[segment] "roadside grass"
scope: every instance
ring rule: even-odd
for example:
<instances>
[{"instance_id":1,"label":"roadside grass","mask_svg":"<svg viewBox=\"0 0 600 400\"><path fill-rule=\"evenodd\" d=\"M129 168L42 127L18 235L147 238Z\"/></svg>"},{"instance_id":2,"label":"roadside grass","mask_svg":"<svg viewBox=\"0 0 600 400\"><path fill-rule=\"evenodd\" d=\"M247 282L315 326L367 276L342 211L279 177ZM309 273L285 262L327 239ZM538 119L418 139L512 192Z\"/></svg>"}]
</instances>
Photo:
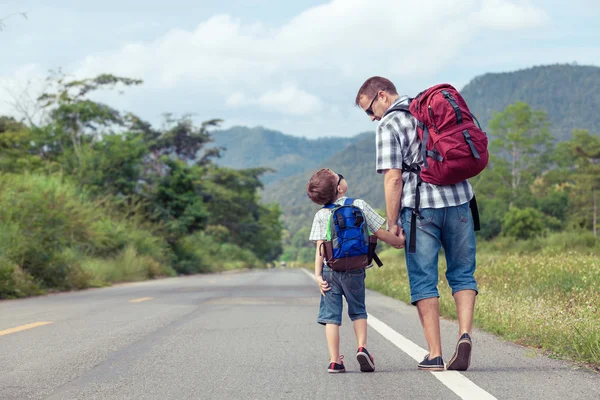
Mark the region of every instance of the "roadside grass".
<instances>
[{"instance_id":1,"label":"roadside grass","mask_svg":"<svg viewBox=\"0 0 600 400\"><path fill-rule=\"evenodd\" d=\"M479 289L474 316L474 325L508 340L539 349L551 357L574 360L585 364L600 372L600 260L595 242L592 247L579 246L578 251L565 251L563 242L556 238L549 238L551 243L561 243L561 247L544 246L537 251L522 245L519 251L511 251L510 247L496 251L492 245L484 245L478 253L476 277ZM380 255L385 265L382 269L372 268L367 275L367 287L408 303L410 302L410 292L403 251L387 250ZM440 309L442 316L456 319L456 309L445 276L445 260L441 252L439 273Z\"/></svg>"}]
</instances>

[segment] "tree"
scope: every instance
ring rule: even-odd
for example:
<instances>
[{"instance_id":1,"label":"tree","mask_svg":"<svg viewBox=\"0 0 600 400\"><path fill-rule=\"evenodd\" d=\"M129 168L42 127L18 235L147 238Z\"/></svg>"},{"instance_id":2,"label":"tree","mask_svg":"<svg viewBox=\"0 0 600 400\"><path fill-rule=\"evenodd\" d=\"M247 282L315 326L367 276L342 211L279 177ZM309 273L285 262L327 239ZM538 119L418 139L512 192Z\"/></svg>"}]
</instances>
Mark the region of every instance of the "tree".
<instances>
[{"instance_id":1,"label":"tree","mask_svg":"<svg viewBox=\"0 0 600 400\"><path fill-rule=\"evenodd\" d=\"M546 115L542 110L533 111L529 105L523 102L518 102L508 106L502 113L495 113L490 123L490 132L493 137L490 147L492 171L500 177L505 186L511 189L511 204L517 199L520 190L528 187L535 177L541 174L549 165L551 161L551 150L553 146L553 139L548 129L549 123Z\"/></svg>"},{"instance_id":2,"label":"tree","mask_svg":"<svg viewBox=\"0 0 600 400\"><path fill-rule=\"evenodd\" d=\"M571 192L572 216L576 225L583 228L592 229L596 238L598 234L597 222L598 218L598 193L600 189L600 136L591 134L586 130L574 130L571 141L560 143L557 147L555 158L559 168L563 171L564 179L574 187Z\"/></svg>"}]
</instances>

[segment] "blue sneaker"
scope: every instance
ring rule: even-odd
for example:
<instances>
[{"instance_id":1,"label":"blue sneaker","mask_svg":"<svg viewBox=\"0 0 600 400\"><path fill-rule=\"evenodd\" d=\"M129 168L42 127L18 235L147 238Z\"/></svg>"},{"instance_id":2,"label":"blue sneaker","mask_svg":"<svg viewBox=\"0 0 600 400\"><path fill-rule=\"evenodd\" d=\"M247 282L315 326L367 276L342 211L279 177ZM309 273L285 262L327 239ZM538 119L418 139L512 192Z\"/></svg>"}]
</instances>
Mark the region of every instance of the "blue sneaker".
<instances>
[{"instance_id":1,"label":"blue sneaker","mask_svg":"<svg viewBox=\"0 0 600 400\"><path fill-rule=\"evenodd\" d=\"M471 353L472 347L472 342L470 337L468 333L464 333L459 340L457 344L456 349L453 355L448 364L447 369L450 370L465 371L469 368L470 364Z\"/></svg>"},{"instance_id":2,"label":"blue sneaker","mask_svg":"<svg viewBox=\"0 0 600 400\"><path fill-rule=\"evenodd\" d=\"M442 357L440 356L436 357L432 359L429 359L429 354L427 354L421 363L418 364L418 368L422 370L437 371L444 371L445 369L444 363Z\"/></svg>"},{"instance_id":3,"label":"blue sneaker","mask_svg":"<svg viewBox=\"0 0 600 400\"><path fill-rule=\"evenodd\" d=\"M346 370L343 361L341 361L342 360L344 356L342 356L344 355L340 356L340 362L342 364L331 362L328 367L328 372L331 373L341 373L346 372Z\"/></svg>"},{"instance_id":4,"label":"blue sneaker","mask_svg":"<svg viewBox=\"0 0 600 400\"><path fill-rule=\"evenodd\" d=\"M364 347L360 347L357 352L356 357L360 365L361 372L375 372L375 366L373 358L369 353Z\"/></svg>"}]
</instances>

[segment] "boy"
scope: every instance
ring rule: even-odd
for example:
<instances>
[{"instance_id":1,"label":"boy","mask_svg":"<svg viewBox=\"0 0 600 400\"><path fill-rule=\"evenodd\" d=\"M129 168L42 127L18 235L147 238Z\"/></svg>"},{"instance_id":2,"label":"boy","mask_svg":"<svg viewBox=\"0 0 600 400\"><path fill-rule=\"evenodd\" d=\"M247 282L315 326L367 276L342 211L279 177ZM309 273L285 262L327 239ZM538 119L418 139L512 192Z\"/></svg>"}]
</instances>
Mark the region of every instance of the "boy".
<instances>
[{"instance_id":1,"label":"boy","mask_svg":"<svg viewBox=\"0 0 600 400\"><path fill-rule=\"evenodd\" d=\"M345 372L345 367L339 352L339 328L341 321L343 304L341 296L345 296L348 306L348 314L354 325L358 349L356 356L362 372L373 372L375 368L373 358L366 349L367 333L367 316L365 304L365 269L359 269L346 272L334 271L325 264L319 250L321 245L326 239L327 226L331 210L325 208L318 211L315 215L309 239L317 244L315 256L315 277L322 295L321 297L318 323L326 326L326 335L330 356L330 362L328 366L328 372L333 373ZM332 203L342 205L346 199L348 184L342 175L336 173L329 169L321 169L312 176L307 186L308 197L315 203L321 205ZM365 202L358 199L353 204L363 211L368 228L378 238L396 248L400 248L404 246L405 239L403 235L399 237L380 228L386 220L380 216Z\"/></svg>"}]
</instances>

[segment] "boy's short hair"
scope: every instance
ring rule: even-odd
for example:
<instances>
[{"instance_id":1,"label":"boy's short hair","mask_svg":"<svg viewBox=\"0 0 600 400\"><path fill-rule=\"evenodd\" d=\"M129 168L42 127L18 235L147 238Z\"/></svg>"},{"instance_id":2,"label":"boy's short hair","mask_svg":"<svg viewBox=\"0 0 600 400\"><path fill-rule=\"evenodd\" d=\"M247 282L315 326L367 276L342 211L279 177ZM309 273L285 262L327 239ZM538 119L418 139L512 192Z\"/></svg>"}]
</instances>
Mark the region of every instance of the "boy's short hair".
<instances>
[{"instance_id":1,"label":"boy's short hair","mask_svg":"<svg viewBox=\"0 0 600 400\"><path fill-rule=\"evenodd\" d=\"M316 204L323 205L334 202L337 195L337 187L338 177L332 173L331 169L323 168L313 174L307 186L307 195Z\"/></svg>"}]
</instances>

